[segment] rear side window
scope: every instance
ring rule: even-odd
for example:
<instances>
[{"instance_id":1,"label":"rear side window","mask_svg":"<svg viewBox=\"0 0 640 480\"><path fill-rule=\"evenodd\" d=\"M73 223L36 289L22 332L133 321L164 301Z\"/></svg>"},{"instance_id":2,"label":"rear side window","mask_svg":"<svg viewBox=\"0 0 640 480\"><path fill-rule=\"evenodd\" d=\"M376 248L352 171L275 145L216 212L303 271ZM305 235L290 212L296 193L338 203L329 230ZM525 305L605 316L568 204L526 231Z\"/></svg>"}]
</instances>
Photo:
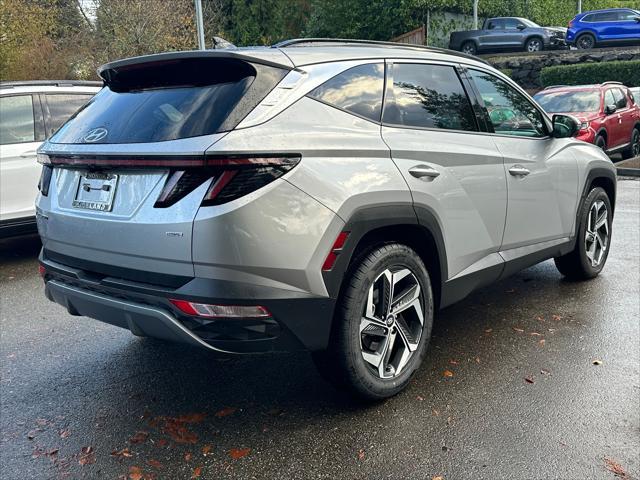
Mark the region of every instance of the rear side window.
<instances>
[{"instance_id":1,"label":"rear side window","mask_svg":"<svg viewBox=\"0 0 640 480\"><path fill-rule=\"evenodd\" d=\"M383 118L384 123L399 126L418 128L430 128L450 130L477 131L474 112L460 80L454 68L449 66L421 64L394 64L392 72L393 84L388 86L387 97Z\"/></svg>"},{"instance_id":2,"label":"rear side window","mask_svg":"<svg viewBox=\"0 0 640 480\"><path fill-rule=\"evenodd\" d=\"M200 58L181 59L119 67L103 72L107 85L80 111L50 139L55 143L136 143L165 141L207 135L231 130L273 89L286 74L286 70L247 62L243 60L226 58Z\"/></svg>"},{"instance_id":3,"label":"rear side window","mask_svg":"<svg viewBox=\"0 0 640 480\"><path fill-rule=\"evenodd\" d=\"M33 100L31 95L18 95L14 96L4 96L0 97L0 145L12 144L31 142L35 141L35 128L33 108Z\"/></svg>"},{"instance_id":4,"label":"rear side window","mask_svg":"<svg viewBox=\"0 0 640 480\"><path fill-rule=\"evenodd\" d=\"M326 82L309 93L307 96L379 123L381 117L384 82L384 67L383 63L356 66L341 73Z\"/></svg>"},{"instance_id":5,"label":"rear side window","mask_svg":"<svg viewBox=\"0 0 640 480\"><path fill-rule=\"evenodd\" d=\"M46 100L49 112L48 131L52 134L77 111L89 101L92 97L92 95L71 94L46 94Z\"/></svg>"}]
</instances>

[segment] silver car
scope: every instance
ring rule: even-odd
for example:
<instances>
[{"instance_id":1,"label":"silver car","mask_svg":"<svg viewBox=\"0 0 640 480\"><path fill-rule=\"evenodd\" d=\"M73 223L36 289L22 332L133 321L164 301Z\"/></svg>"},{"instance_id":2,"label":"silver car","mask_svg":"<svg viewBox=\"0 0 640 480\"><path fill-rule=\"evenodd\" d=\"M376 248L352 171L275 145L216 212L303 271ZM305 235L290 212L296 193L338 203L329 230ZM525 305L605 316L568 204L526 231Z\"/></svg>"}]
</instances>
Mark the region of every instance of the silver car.
<instances>
[{"instance_id":1,"label":"silver car","mask_svg":"<svg viewBox=\"0 0 640 480\"><path fill-rule=\"evenodd\" d=\"M367 399L384 399L404 389L425 356L435 312L467 296L471 291L553 257L561 274L578 279L594 278L604 268L609 249L617 179L612 163L600 149L572 138L580 127L572 117L557 116L551 121L535 102L510 79L478 59L444 50L385 43L330 40L291 40L272 47L169 53L116 61L99 68L105 85L89 104L41 147L39 158L43 168L36 214L43 243L40 262L48 298L64 306L70 314L90 317L131 330L132 334L176 341L220 352L240 353L308 349L325 378Z\"/></svg>"}]
</instances>

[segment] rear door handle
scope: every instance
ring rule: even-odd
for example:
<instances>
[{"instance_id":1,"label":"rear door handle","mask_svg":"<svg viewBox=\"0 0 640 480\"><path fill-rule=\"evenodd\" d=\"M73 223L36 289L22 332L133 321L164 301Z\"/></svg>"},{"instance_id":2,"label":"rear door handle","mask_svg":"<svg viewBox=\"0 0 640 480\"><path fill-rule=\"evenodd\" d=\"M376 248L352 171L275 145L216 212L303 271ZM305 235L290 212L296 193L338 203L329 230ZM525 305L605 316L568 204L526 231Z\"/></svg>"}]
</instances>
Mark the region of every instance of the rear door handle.
<instances>
[{"instance_id":1,"label":"rear door handle","mask_svg":"<svg viewBox=\"0 0 640 480\"><path fill-rule=\"evenodd\" d=\"M425 165L420 165L410 168L409 173L416 178L421 179L425 178L429 178L433 179L439 176L440 174L438 171L432 168Z\"/></svg>"},{"instance_id":2,"label":"rear door handle","mask_svg":"<svg viewBox=\"0 0 640 480\"><path fill-rule=\"evenodd\" d=\"M513 176L527 176L530 172L530 170L520 165L515 165L509 169L509 173Z\"/></svg>"}]
</instances>

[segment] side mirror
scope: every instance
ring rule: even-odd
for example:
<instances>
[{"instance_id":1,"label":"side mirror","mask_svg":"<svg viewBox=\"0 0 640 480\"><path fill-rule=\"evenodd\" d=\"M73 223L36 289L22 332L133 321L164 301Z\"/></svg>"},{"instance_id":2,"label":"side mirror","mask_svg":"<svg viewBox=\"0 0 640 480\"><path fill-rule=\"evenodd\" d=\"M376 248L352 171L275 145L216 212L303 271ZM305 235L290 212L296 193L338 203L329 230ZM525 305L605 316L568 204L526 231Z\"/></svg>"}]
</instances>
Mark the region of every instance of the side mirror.
<instances>
[{"instance_id":1,"label":"side mirror","mask_svg":"<svg viewBox=\"0 0 640 480\"><path fill-rule=\"evenodd\" d=\"M568 138L572 137L576 135L580 129L581 123L575 117L567 115L557 114L553 116L553 137L558 138Z\"/></svg>"},{"instance_id":2,"label":"side mirror","mask_svg":"<svg viewBox=\"0 0 640 480\"><path fill-rule=\"evenodd\" d=\"M640 23L640 16L636 16L638 17L634 17L634 20L639 23Z\"/></svg>"},{"instance_id":3,"label":"side mirror","mask_svg":"<svg viewBox=\"0 0 640 480\"><path fill-rule=\"evenodd\" d=\"M518 24L516 28L519 30L523 30L527 28L524 24Z\"/></svg>"},{"instance_id":4,"label":"side mirror","mask_svg":"<svg viewBox=\"0 0 640 480\"><path fill-rule=\"evenodd\" d=\"M606 105L604 111L606 115L610 115L616 112L617 108L615 104L609 104L611 105Z\"/></svg>"}]
</instances>

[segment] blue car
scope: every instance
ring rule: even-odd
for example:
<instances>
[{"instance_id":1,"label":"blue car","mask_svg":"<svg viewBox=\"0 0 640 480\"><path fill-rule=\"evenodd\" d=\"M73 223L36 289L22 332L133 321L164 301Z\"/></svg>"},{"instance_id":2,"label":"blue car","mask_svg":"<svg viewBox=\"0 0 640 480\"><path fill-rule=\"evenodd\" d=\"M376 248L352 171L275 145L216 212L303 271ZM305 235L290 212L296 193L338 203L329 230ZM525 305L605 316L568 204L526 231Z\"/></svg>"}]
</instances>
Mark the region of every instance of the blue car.
<instances>
[{"instance_id":1,"label":"blue car","mask_svg":"<svg viewBox=\"0 0 640 480\"><path fill-rule=\"evenodd\" d=\"M580 49L588 49L609 44L640 44L640 11L626 8L611 9L590 11L579 14L569 23L566 38L567 44L572 45Z\"/></svg>"}]
</instances>

